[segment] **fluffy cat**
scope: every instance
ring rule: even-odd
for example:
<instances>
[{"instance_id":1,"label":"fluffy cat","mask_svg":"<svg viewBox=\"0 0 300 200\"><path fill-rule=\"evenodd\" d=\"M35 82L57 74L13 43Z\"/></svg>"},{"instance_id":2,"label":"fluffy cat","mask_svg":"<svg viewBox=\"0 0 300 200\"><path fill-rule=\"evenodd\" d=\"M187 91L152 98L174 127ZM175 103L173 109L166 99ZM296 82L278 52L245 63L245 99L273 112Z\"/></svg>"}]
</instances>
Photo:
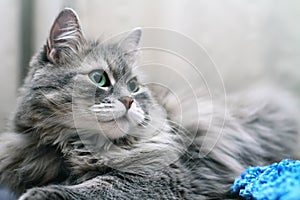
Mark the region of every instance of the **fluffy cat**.
<instances>
[{"instance_id":1,"label":"fluffy cat","mask_svg":"<svg viewBox=\"0 0 300 200\"><path fill-rule=\"evenodd\" d=\"M17 108L9 131L1 134L0 141L0 183L14 192L20 200L74 199L234 199L238 198L229 192L235 178L249 165L264 165L296 154L295 150L297 134L297 125L289 98L278 92L266 91L235 95L229 98L228 111L223 121L225 111L204 98L197 99L200 112L194 112L196 105L191 105L188 95L182 104L184 114L188 120L182 123L177 118L180 112L177 106L173 103L171 95L160 88L152 87L143 84L134 70L141 30L137 28L121 40L114 42L87 41L82 32L76 13L70 9L64 9L55 20L46 44L32 60L27 77L21 89Z\"/></svg>"}]
</instances>

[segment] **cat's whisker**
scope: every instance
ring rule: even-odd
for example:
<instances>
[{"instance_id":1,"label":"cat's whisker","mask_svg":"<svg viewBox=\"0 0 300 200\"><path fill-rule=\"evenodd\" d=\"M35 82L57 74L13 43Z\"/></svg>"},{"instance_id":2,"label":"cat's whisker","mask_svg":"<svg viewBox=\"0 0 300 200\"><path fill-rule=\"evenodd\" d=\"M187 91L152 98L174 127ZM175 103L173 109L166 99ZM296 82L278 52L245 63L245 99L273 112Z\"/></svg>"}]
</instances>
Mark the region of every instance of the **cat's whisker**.
<instances>
[{"instance_id":1,"label":"cat's whisker","mask_svg":"<svg viewBox=\"0 0 300 200\"><path fill-rule=\"evenodd\" d=\"M91 111L95 112L108 113L113 112L113 109L107 108L103 108L99 109L91 109Z\"/></svg>"},{"instance_id":2,"label":"cat's whisker","mask_svg":"<svg viewBox=\"0 0 300 200\"><path fill-rule=\"evenodd\" d=\"M90 107L94 108L95 106L95 108L102 107L114 107L114 105L112 104L104 104L100 103L102 104L96 104Z\"/></svg>"},{"instance_id":3,"label":"cat's whisker","mask_svg":"<svg viewBox=\"0 0 300 200\"><path fill-rule=\"evenodd\" d=\"M182 135L179 135L185 138L189 138L191 134L187 134L191 132L177 122L173 121L169 119L165 120L169 123L170 127L171 128L175 130L176 131L172 131L176 134L180 134L179 133Z\"/></svg>"}]
</instances>

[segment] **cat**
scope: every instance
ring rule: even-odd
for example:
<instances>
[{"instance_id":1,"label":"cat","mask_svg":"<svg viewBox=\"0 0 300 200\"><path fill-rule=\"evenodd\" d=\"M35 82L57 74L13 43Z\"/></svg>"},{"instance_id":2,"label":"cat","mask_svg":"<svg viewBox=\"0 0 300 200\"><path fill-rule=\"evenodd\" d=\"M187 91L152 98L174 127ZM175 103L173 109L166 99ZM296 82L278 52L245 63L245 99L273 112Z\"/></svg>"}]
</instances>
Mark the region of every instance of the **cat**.
<instances>
[{"instance_id":1,"label":"cat","mask_svg":"<svg viewBox=\"0 0 300 200\"><path fill-rule=\"evenodd\" d=\"M28 74L20 91L17 107L12 120L10 130L0 135L0 183L14 193L21 200L78 199L238 199L237 195L231 193L230 189L235 179L250 165L264 165L289 157L297 156L295 150L298 127L290 97L273 89L237 94L229 97L224 122L224 109L201 97L197 100L200 109L195 114L195 106L189 100L189 96L182 102L183 110L188 120L182 123L178 119L179 112L178 106L174 104L169 92L158 87L143 84L138 73L132 69L137 65L138 47L142 33L141 29L134 29L126 37L114 42L89 41L84 37L77 14L72 9L64 8L57 17L52 26L46 43L37 55L33 57Z\"/></svg>"}]
</instances>

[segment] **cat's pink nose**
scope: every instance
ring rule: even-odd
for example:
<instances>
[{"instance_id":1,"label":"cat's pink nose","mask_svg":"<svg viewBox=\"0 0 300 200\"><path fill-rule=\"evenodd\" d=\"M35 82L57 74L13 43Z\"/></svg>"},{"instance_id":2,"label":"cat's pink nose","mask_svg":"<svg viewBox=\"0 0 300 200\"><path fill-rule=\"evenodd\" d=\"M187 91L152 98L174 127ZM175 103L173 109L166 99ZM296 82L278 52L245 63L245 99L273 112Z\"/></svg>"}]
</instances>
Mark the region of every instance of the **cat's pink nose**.
<instances>
[{"instance_id":1,"label":"cat's pink nose","mask_svg":"<svg viewBox=\"0 0 300 200\"><path fill-rule=\"evenodd\" d=\"M123 97L119 99L125 106L127 110L130 109L131 106L133 102L133 99L130 97L127 96Z\"/></svg>"}]
</instances>

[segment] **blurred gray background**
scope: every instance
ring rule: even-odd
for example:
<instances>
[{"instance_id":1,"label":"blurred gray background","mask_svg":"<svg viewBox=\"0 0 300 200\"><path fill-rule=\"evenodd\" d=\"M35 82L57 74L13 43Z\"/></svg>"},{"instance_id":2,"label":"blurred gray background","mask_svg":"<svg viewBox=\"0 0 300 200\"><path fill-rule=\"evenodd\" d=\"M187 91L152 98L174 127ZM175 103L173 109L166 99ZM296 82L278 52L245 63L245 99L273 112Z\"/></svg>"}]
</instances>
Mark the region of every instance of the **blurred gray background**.
<instances>
[{"instance_id":1,"label":"blurred gray background","mask_svg":"<svg viewBox=\"0 0 300 200\"><path fill-rule=\"evenodd\" d=\"M224 80L227 91L233 91L245 85L253 84L262 79L273 80L289 89L300 96L300 0L263 0L212 0L208 1L196 0L185 1L181 0L113 0L107 1L101 0L75 1L67 0L0 0L0 43L0 57L1 61L0 70L0 130L3 130L11 112L13 112L17 94L17 89L22 82L31 56L45 43L49 30L54 19L61 9L65 7L71 7L77 11L86 36L98 38L101 34L112 35L138 27L159 27L179 32L191 38L204 46L218 67Z\"/></svg>"}]
</instances>

